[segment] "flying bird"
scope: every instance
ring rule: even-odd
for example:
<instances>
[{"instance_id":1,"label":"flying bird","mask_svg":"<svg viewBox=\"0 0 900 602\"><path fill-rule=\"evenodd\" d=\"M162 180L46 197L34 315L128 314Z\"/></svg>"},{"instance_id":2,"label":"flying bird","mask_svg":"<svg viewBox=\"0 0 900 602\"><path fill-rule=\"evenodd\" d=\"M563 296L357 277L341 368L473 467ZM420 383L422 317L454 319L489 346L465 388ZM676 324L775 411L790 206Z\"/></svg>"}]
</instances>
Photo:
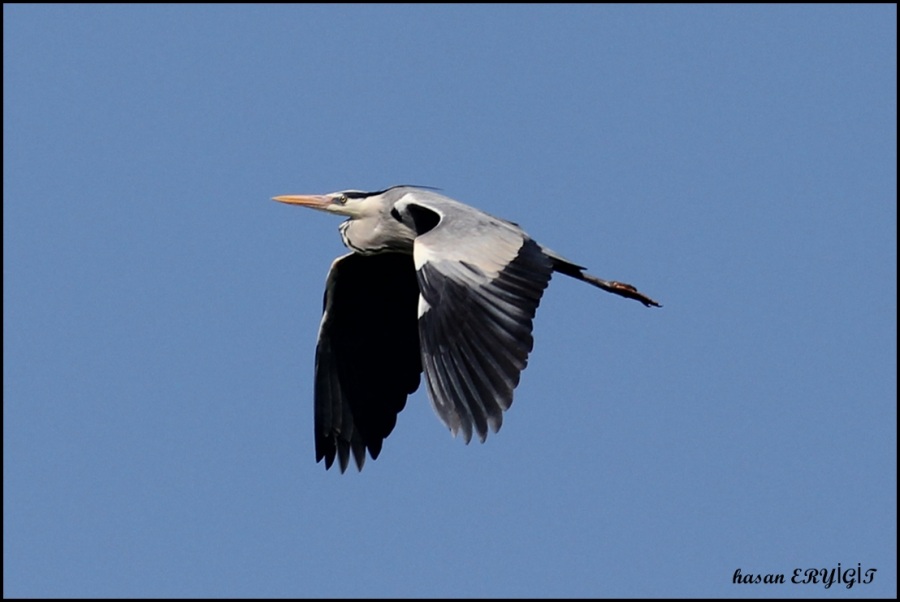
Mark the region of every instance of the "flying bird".
<instances>
[{"instance_id":1,"label":"flying bird","mask_svg":"<svg viewBox=\"0 0 900 602\"><path fill-rule=\"evenodd\" d=\"M417 390L422 372L433 408L455 437L460 431L467 444L475 433L483 443L490 429L497 433L533 346L532 322L542 295L555 271L649 306L660 305L628 284L600 279L530 238L517 224L492 216L427 188L402 185L374 192L348 190L321 195L274 196L275 201L313 208L349 218L338 226L344 245L353 251L333 261L327 279L315 358L314 411L316 459L330 469L336 458L343 473L352 455L360 471L367 453L376 460L410 394Z\"/></svg>"}]
</instances>

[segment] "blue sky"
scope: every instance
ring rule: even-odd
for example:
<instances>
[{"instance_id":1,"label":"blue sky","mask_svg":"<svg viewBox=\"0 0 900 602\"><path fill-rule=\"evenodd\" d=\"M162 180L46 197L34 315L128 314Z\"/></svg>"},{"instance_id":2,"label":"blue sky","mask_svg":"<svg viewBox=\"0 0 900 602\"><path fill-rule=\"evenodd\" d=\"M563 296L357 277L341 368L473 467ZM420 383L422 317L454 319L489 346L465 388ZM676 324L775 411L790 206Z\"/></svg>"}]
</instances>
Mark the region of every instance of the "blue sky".
<instances>
[{"instance_id":1,"label":"blue sky","mask_svg":"<svg viewBox=\"0 0 900 602\"><path fill-rule=\"evenodd\" d=\"M417 596L894 597L897 593L897 121L896 6L4 6L4 594L8 596ZM413 395L378 460L343 475L315 463L312 436L312 366L325 274L341 247L337 218L272 202L274 195L382 188L399 182L437 186L450 196L521 224L536 239L604 278L629 281L665 305L654 311L557 275L535 318L535 348L499 434L467 446L452 437L431 410L423 387ZM838 568L878 569L869 585L734 585L733 573L791 575L796 568Z\"/></svg>"}]
</instances>

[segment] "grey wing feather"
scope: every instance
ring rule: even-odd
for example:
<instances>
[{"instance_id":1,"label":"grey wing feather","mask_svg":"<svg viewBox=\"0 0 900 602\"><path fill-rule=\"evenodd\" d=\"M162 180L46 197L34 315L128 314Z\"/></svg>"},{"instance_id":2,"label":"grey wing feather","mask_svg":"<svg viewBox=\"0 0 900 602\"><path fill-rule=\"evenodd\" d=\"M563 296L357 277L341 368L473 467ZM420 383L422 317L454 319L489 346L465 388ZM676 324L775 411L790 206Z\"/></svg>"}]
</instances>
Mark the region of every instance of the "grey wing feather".
<instances>
[{"instance_id":1,"label":"grey wing feather","mask_svg":"<svg viewBox=\"0 0 900 602\"><path fill-rule=\"evenodd\" d=\"M451 228L441 223L415 240L414 252L421 295L419 306L419 330L426 381L434 410L454 434L461 431L467 443L475 432L483 442L489 429L496 432L502 424L502 413L512 404L513 394L533 346L532 322L542 295L552 275L553 264L538 245L517 228L482 214L477 227L461 224Z\"/></svg>"},{"instance_id":2,"label":"grey wing feather","mask_svg":"<svg viewBox=\"0 0 900 602\"><path fill-rule=\"evenodd\" d=\"M384 440L395 427L397 415L404 407L408 395L418 387L421 370L416 314L418 287L413 259L407 254L386 253L375 255L347 254L333 263L327 280L323 316L318 338L315 375L315 440L317 461L324 460L328 469L337 457L341 472L348 466L351 453L358 468L362 469L367 451L374 460L379 455Z\"/></svg>"}]
</instances>

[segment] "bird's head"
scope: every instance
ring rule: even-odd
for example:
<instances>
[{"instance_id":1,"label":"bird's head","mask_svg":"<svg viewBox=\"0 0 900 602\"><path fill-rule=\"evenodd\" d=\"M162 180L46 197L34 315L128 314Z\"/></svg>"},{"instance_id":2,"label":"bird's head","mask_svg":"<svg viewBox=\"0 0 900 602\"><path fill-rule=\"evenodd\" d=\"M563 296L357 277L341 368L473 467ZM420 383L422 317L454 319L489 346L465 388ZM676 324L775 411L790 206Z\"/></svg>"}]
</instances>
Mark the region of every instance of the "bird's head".
<instances>
[{"instance_id":1,"label":"bird's head","mask_svg":"<svg viewBox=\"0 0 900 602\"><path fill-rule=\"evenodd\" d=\"M381 193L372 193L353 190L342 191L319 195L290 195L273 197L273 200L288 204L303 206L352 218L361 218L380 205L378 197Z\"/></svg>"},{"instance_id":2,"label":"bird's head","mask_svg":"<svg viewBox=\"0 0 900 602\"><path fill-rule=\"evenodd\" d=\"M439 189L426 186L397 185L379 191L369 192L357 190L346 190L320 195L290 195L273 197L274 200L284 203L303 206L340 215L354 219L377 216L388 212L393 203L406 194L424 190L435 191Z\"/></svg>"},{"instance_id":3,"label":"bird's head","mask_svg":"<svg viewBox=\"0 0 900 602\"><path fill-rule=\"evenodd\" d=\"M344 245L356 252L364 254L390 250L411 253L417 232L409 223L409 219L405 222L395 207L396 203L406 195L415 194L417 190L423 192L422 187L401 185L374 192L365 192L357 190L347 190L321 195L291 195L274 197L274 201L303 206L343 216L348 218L339 227Z\"/></svg>"}]
</instances>

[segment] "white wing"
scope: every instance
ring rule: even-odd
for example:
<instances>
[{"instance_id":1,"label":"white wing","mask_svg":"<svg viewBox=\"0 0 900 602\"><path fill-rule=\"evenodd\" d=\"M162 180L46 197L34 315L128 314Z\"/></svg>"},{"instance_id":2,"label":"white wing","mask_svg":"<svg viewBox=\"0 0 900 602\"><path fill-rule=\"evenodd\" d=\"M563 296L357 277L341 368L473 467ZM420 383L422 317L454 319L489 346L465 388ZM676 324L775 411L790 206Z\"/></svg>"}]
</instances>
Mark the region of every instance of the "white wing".
<instances>
[{"instance_id":1,"label":"white wing","mask_svg":"<svg viewBox=\"0 0 900 602\"><path fill-rule=\"evenodd\" d=\"M467 443L475 431L483 442L490 428L495 432L501 427L503 413L512 403L513 393L533 345L532 322L541 297L551 278L553 263L537 244L514 225L465 207L465 211L454 216L455 205L428 205L410 202L401 208L413 215L417 224L426 223L430 228L414 240L414 256L420 292L418 322L424 372L433 408L454 435L461 430Z\"/></svg>"}]
</instances>

